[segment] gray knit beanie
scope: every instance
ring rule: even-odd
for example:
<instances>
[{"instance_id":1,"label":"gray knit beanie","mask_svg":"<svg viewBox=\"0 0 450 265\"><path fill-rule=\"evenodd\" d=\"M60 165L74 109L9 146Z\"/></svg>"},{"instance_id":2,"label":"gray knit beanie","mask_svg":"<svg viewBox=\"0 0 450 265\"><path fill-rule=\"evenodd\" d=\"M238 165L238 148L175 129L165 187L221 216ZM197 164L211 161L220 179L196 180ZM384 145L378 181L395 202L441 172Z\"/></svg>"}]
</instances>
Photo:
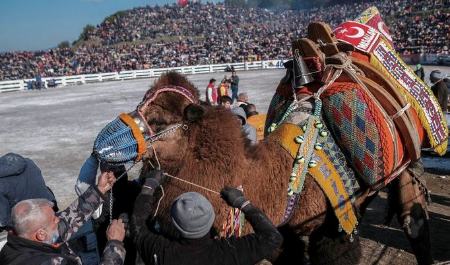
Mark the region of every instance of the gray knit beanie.
<instances>
[{"instance_id":1,"label":"gray knit beanie","mask_svg":"<svg viewBox=\"0 0 450 265\"><path fill-rule=\"evenodd\" d=\"M193 239L200 238L206 235L210 230L214 222L215 216L214 210L210 202L202 195L196 192L188 192L181 195L175 199L172 205L171 210L172 222L184 238Z\"/></svg>"}]
</instances>

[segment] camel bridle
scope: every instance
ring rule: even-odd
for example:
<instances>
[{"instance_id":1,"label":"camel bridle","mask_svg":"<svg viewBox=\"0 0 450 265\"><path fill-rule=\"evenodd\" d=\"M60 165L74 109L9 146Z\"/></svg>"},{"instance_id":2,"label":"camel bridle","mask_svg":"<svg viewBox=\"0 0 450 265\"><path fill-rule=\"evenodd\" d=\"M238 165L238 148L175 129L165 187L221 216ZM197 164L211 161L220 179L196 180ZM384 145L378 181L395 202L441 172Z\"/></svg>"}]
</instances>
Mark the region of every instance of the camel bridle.
<instances>
[{"instance_id":1,"label":"camel bridle","mask_svg":"<svg viewBox=\"0 0 450 265\"><path fill-rule=\"evenodd\" d=\"M176 132L179 129L188 130L188 125L182 122L174 124L158 132L154 132L145 118L145 112L161 93L172 92L181 95L191 103L197 104L199 102L188 89L180 86L166 86L155 91L149 90L134 112L127 113L123 113L104 128L97 138L95 146L100 146L94 149L101 150L97 153L100 158L103 150L109 151L109 148L113 149L111 158L116 158L121 155L121 148L115 149L114 146L119 145L125 146L128 153L125 153L127 158L134 157L134 163L121 174L116 180L120 179L140 161L141 161L145 153L151 148L157 165L154 165L149 158L148 163L155 169L160 169L160 165L157 153L153 145L153 143ZM231 208L228 215L227 221L223 224L221 234L229 236L234 235L240 236L242 232L243 224L240 220L242 219L242 214L240 210ZM216 191L189 181L164 173L168 177L202 189L217 195L221 194ZM109 198L110 224L112 221L112 216L114 200L113 199L113 191L111 188ZM158 201L156 209L153 218L157 215L161 202L165 195L164 189L161 185L162 196ZM98 139L102 140L108 144L101 145L96 143ZM122 159L121 163L125 163L133 159L126 160ZM114 133L118 134L118 140L114 138ZM102 157L108 157L108 153ZM236 220L230 223L229 220ZM119 131L113 130L119 128Z\"/></svg>"}]
</instances>

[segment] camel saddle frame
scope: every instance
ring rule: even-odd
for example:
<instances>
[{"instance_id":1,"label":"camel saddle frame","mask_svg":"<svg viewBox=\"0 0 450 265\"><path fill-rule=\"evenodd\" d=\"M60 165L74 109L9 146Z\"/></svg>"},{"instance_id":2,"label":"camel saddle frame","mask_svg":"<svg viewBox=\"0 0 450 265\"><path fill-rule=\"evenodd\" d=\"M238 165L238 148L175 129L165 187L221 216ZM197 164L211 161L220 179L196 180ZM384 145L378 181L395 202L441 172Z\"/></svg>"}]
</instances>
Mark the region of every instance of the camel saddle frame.
<instances>
[{"instance_id":1,"label":"camel saddle frame","mask_svg":"<svg viewBox=\"0 0 450 265\"><path fill-rule=\"evenodd\" d=\"M417 161L420 157L421 144L424 137L424 132L416 113L410 106L405 99L383 74L370 65L350 44L339 42L334 36L330 27L324 23L319 22L308 25L308 37L297 40L292 43L293 53L302 56L315 81L300 87L293 87L298 95L305 94L318 95L323 102L322 112L326 123L333 135L338 145L346 156L348 162L367 186L377 190L385 186L403 171L411 161ZM285 78L285 82L292 78L292 75Z\"/></svg>"}]
</instances>

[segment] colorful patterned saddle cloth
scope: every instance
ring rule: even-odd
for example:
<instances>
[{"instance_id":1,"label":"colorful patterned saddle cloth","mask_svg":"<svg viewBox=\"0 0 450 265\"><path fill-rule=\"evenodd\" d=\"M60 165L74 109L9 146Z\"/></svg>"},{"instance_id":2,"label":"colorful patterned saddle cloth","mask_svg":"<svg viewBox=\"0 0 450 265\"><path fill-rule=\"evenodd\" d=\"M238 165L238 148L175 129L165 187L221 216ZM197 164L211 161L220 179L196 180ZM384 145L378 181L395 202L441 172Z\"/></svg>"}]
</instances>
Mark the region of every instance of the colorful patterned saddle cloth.
<instances>
[{"instance_id":1,"label":"colorful patterned saddle cloth","mask_svg":"<svg viewBox=\"0 0 450 265\"><path fill-rule=\"evenodd\" d=\"M347 165L345 157L340 149L336 144L330 132L319 116L311 114L318 103L305 101L301 106L289 107L283 112L283 116L277 121L278 125L270 136L272 139L276 139L280 144L294 159L293 168L290 178L287 195L288 205L283 218L282 225L288 222L294 211L298 202L306 176L311 176L325 193L330 203L339 222L339 229L344 231L349 234L353 233L358 223L356 215L353 208L353 204L359 192L359 185L352 169Z\"/></svg>"},{"instance_id":2,"label":"colorful patterned saddle cloth","mask_svg":"<svg viewBox=\"0 0 450 265\"><path fill-rule=\"evenodd\" d=\"M382 78L401 94L411 106L420 121L421 125L425 130L429 143L436 153L443 155L447 151L448 137L448 131L446 121L443 112L440 110L439 105L430 88L418 77L414 73L411 68L406 65L394 49L394 44L387 28L381 17L380 13L376 7L371 7L366 10L354 21L347 21L337 27L333 32L337 41L353 45L355 49L354 54L361 59L363 64L367 62L368 66L363 66L364 73L369 68L373 68L382 74ZM381 77L372 76L376 80ZM360 66L361 62L357 64Z\"/></svg>"},{"instance_id":3,"label":"colorful patterned saddle cloth","mask_svg":"<svg viewBox=\"0 0 450 265\"><path fill-rule=\"evenodd\" d=\"M336 143L344 155L351 168L353 168L365 186L384 186L385 182L403 160L404 156L402 142L399 137L399 133L392 120L386 112L368 92L361 88L358 83L337 80L322 95L322 118L333 136ZM268 131L271 124L276 123L286 111L292 102L292 98L287 96L292 89L287 85L280 85L272 99L267 118L266 127ZM300 96L305 93L309 94L316 89L312 86L303 88L298 94Z\"/></svg>"}]
</instances>

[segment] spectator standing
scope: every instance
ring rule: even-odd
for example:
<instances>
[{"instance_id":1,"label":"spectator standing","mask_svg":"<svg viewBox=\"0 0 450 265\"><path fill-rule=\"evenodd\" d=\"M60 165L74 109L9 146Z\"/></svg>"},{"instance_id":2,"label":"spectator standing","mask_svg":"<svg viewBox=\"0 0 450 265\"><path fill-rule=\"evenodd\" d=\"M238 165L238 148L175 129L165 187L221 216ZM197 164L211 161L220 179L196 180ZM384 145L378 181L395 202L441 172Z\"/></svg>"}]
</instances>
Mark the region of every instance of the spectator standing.
<instances>
[{"instance_id":1,"label":"spectator standing","mask_svg":"<svg viewBox=\"0 0 450 265\"><path fill-rule=\"evenodd\" d=\"M220 105L224 107L226 109L231 110L232 106L232 101L230 97L228 96L222 96L220 99Z\"/></svg>"},{"instance_id":2,"label":"spectator standing","mask_svg":"<svg viewBox=\"0 0 450 265\"><path fill-rule=\"evenodd\" d=\"M239 82L239 78L236 73L237 72L233 70L232 74L231 81L232 103L236 100L238 99Z\"/></svg>"},{"instance_id":3,"label":"spectator standing","mask_svg":"<svg viewBox=\"0 0 450 265\"><path fill-rule=\"evenodd\" d=\"M243 107L246 113L247 117L247 123L252 126L256 129L256 132L257 140L260 141L264 139L264 130L266 118L266 114L259 114L256 110L256 106L253 104L248 104Z\"/></svg>"},{"instance_id":4,"label":"spectator standing","mask_svg":"<svg viewBox=\"0 0 450 265\"><path fill-rule=\"evenodd\" d=\"M224 96L229 96L231 99L231 96L229 92L230 86L230 82L231 82L229 78L225 75L221 82L218 90L218 94L219 98L223 97Z\"/></svg>"},{"instance_id":5,"label":"spectator standing","mask_svg":"<svg viewBox=\"0 0 450 265\"><path fill-rule=\"evenodd\" d=\"M421 64L417 64L414 72L415 72L416 75L423 81L424 81L425 73L424 74L424 69Z\"/></svg>"},{"instance_id":6,"label":"spectator standing","mask_svg":"<svg viewBox=\"0 0 450 265\"><path fill-rule=\"evenodd\" d=\"M172 223L181 235L179 239L171 239L163 235L158 234L147 228L146 221L150 215L154 204L158 199L154 194L156 189L163 185L167 178L162 171L153 171L147 175L141 192L136 199L133 217L131 223L131 232L134 238L139 253L145 263L162 265L173 264L191 264L202 265L229 264L252 265L264 259L271 258L275 249L281 246L282 236L263 212L251 204L238 189L226 187L221 192L221 196L230 207L241 209L245 215L246 220L252 227L255 233L240 237L215 238L211 230L215 217L213 206L205 197L196 192L188 192L181 195L174 200L171 209L171 215Z\"/></svg>"},{"instance_id":7,"label":"spectator standing","mask_svg":"<svg viewBox=\"0 0 450 265\"><path fill-rule=\"evenodd\" d=\"M241 121L242 129L248 139L250 140L251 144L255 144L257 143L256 128L247 123L247 118L244 109L240 107L236 107L232 109L233 114L235 114L239 119Z\"/></svg>"},{"instance_id":8,"label":"spectator standing","mask_svg":"<svg viewBox=\"0 0 450 265\"><path fill-rule=\"evenodd\" d=\"M216 80L213 78L214 79L210 79L209 83L206 89L206 102L210 105L217 105L217 101L218 97L217 88L216 89L215 84Z\"/></svg>"},{"instance_id":9,"label":"spectator standing","mask_svg":"<svg viewBox=\"0 0 450 265\"><path fill-rule=\"evenodd\" d=\"M435 70L430 73L430 80L432 83L431 89L434 95L437 99L440 106L444 114L447 112L448 104L448 88L446 83L450 80L443 74L442 74L440 70Z\"/></svg>"},{"instance_id":10,"label":"spectator standing","mask_svg":"<svg viewBox=\"0 0 450 265\"><path fill-rule=\"evenodd\" d=\"M249 104L248 101L248 97L247 93L239 93L238 96L236 106L238 107L242 107L248 104Z\"/></svg>"}]
</instances>

